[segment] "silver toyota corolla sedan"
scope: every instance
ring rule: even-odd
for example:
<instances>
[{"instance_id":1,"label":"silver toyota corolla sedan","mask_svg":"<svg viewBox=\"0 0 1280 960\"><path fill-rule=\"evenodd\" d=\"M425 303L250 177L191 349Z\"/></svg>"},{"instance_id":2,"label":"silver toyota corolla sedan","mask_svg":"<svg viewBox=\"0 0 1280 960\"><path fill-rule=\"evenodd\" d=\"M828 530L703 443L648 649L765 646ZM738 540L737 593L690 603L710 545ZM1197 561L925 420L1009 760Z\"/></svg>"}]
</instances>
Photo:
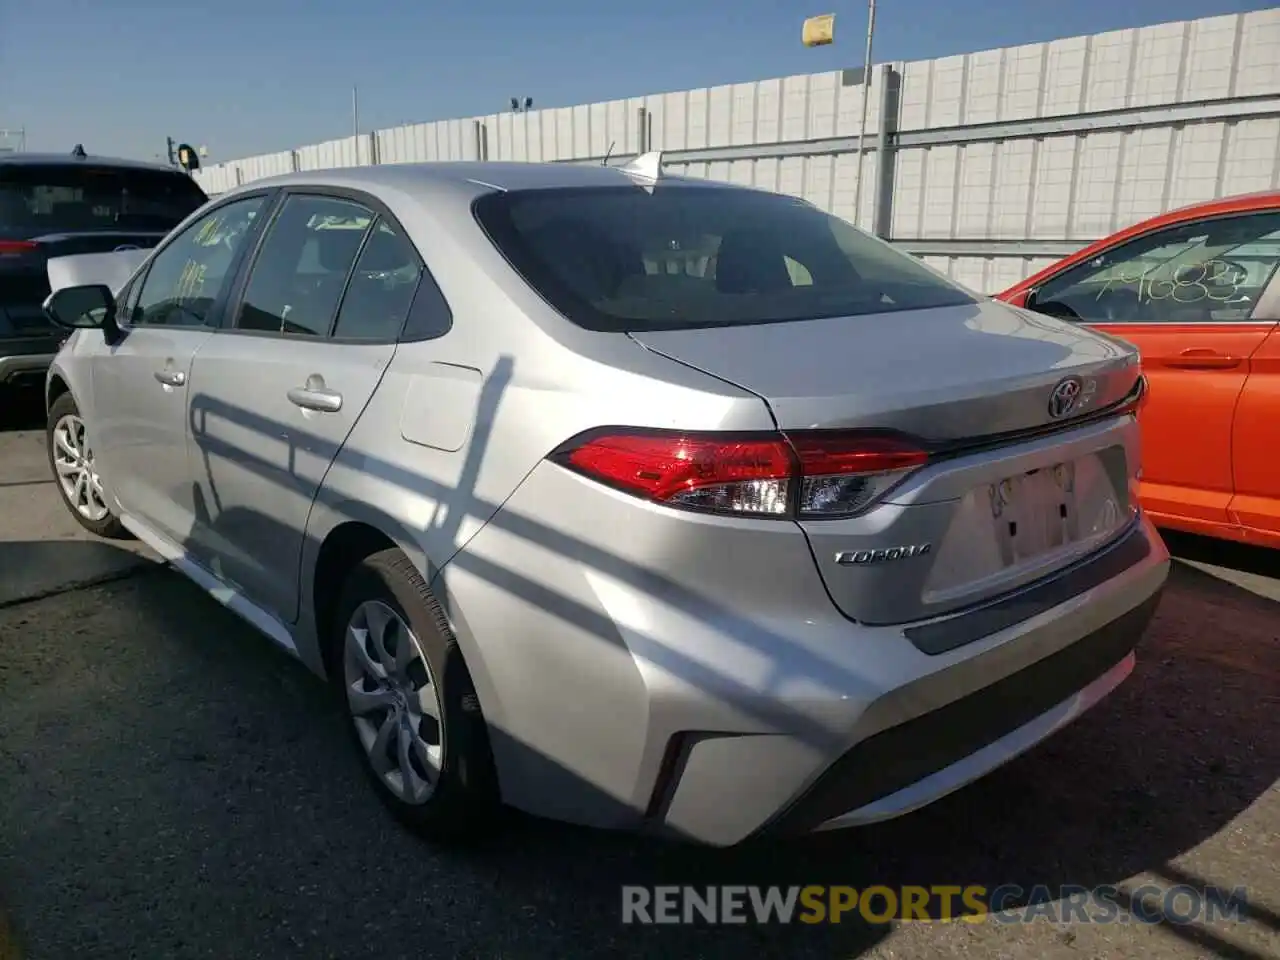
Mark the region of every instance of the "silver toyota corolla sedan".
<instances>
[{"instance_id":1,"label":"silver toyota corolla sedan","mask_svg":"<svg viewBox=\"0 0 1280 960\"><path fill-rule=\"evenodd\" d=\"M650 830L715 845L875 821L913 810L974 780L1063 727L1125 680L1169 569L1167 549L1139 509L1141 368L1133 348L1113 338L973 295L907 255L798 199L745 188L664 176L652 156L623 167L452 163L309 172L253 183L210 202L172 232L122 286L69 285L49 296L48 314L75 329L48 374L48 453L68 508L93 533L136 538L335 686L377 793L402 818L440 839L473 834L503 803L535 814L604 827Z\"/></svg>"}]
</instances>

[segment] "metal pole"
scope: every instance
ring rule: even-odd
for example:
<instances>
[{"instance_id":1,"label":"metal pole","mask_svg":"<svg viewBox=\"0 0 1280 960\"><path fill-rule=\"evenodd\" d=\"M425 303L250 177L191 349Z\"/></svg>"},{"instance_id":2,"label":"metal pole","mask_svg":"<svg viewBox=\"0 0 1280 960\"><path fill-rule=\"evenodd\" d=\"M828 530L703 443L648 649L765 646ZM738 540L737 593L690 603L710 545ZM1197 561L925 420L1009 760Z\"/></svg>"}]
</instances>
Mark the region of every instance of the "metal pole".
<instances>
[{"instance_id":1,"label":"metal pole","mask_svg":"<svg viewBox=\"0 0 1280 960\"><path fill-rule=\"evenodd\" d=\"M871 81L872 57L872 46L875 16L875 0L868 0L868 21L864 62L864 72L861 99L861 123L859 135L854 204L854 224L859 221L861 210L861 203L864 147L869 101L869 88Z\"/></svg>"},{"instance_id":2,"label":"metal pole","mask_svg":"<svg viewBox=\"0 0 1280 960\"><path fill-rule=\"evenodd\" d=\"M352 107L353 137L354 141L356 165L358 166L360 162L360 142L359 144L360 131L358 113L358 94L357 87L353 84L352 93Z\"/></svg>"},{"instance_id":3,"label":"metal pole","mask_svg":"<svg viewBox=\"0 0 1280 960\"><path fill-rule=\"evenodd\" d=\"M879 118L876 147L877 161L872 223L872 231L882 239L889 239L891 232L893 189L894 185L894 158L890 141L891 133L896 132L898 86L894 81L892 64L885 63L878 71L879 93Z\"/></svg>"}]
</instances>

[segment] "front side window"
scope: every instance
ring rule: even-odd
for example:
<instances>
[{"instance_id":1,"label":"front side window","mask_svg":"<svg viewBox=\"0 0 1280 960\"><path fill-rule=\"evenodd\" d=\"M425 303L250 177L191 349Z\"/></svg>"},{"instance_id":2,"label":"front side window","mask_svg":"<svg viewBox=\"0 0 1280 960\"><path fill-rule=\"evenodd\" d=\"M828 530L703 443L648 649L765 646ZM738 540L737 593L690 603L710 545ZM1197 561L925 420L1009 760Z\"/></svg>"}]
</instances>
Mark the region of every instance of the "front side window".
<instances>
[{"instance_id":1,"label":"front side window","mask_svg":"<svg viewBox=\"0 0 1280 960\"><path fill-rule=\"evenodd\" d=\"M69 232L135 230L166 231L175 227L208 199L193 179L183 173L149 169L64 163L43 164L6 164L0 168L0 235L17 239Z\"/></svg>"},{"instance_id":2,"label":"front side window","mask_svg":"<svg viewBox=\"0 0 1280 960\"><path fill-rule=\"evenodd\" d=\"M328 335L353 266L374 216L369 209L353 202L329 197L297 195L289 196L267 230L251 270L236 324L237 329L313 337Z\"/></svg>"},{"instance_id":3,"label":"front side window","mask_svg":"<svg viewBox=\"0 0 1280 960\"><path fill-rule=\"evenodd\" d=\"M562 314L585 329L629 332L865 316L975 303L975 297L916 259L805 202L790 197L752 190L659 184L652 192L639 187L531 190L489 194L476 201L475 214L482 227L523 278Z\"/></svg>"},{"instance_id":4,"label":"front side window","mask_svg":"<svg viewBox=\"0 0 1280 960\"><path fill-rule=\"evenodd\" d=\"M142 289L144 277L136 277L122 293L118 304L119 316L127 320L135 317L138 300Z\"/></svg>"},{"instance_id":5,"label":"front side window","mask_svg":"<svg viewBox=\"0 0 1280 960\"><path fill-rule=\"evenodd\" d=\"M1119 323L1196 323L1247 321L1280 262L1280 211L1194 222L1160 230L1117 246L1067 270L1038 287L1029 306L1040 312L1080 322Z\"/></svg>"},{"instance_id":6,"label":"front side window","mask_svg":"<svg viewBox=\"0 0 1280 960\"><path fill-rule=\"evenodd\" d=\"M255 196L227 204L214 210L189 226L152 259L135 302L128 311L127 318L133 325L204 326L213 324L212 309L224 293L257 216L265 203L264 196Z\"/></svg>"}]
</instances>

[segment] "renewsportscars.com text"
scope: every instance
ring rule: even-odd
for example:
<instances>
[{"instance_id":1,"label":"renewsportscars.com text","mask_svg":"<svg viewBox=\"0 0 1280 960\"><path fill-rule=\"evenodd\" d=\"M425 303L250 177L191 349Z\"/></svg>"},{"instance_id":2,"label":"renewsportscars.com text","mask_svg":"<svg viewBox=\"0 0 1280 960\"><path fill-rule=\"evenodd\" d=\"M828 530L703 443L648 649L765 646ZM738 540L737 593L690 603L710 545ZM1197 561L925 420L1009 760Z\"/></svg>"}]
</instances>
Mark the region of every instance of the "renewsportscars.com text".
<instances>
[{"instance_id":1,"label":"renewsportscars.com text","mask_svg":"<svg viewBox=\"0 0 1280 960\"><path fill-rule=\"evenodd\" d=\"M903 921L1019 924L1036 922L1105 924L1138 922L1185 924L1223 920L1243 921L1247 913L1247 891L1243 888L1144 885L1124 891L1114 886L1036 886L1029 888L1011 884L990 888L981 885L871 886L861 889L849 886L722 886L718 887L628 886L622 887L622 923L627 924L765 924L861 922L879 924Z\"/></svg>"}]
</instances>

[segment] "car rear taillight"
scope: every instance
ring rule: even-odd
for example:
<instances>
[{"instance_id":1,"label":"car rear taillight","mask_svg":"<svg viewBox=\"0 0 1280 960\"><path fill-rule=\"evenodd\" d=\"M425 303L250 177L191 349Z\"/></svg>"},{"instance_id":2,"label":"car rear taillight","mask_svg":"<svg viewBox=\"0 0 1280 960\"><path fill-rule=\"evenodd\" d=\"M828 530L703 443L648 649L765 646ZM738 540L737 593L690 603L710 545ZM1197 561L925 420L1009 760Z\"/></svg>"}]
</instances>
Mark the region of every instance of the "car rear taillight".
<instances>
[{"instance_id":1,"label":"car rear taillight","mask_svg":"<svg viewBox=\"0 0 1280 960\"><path fill-rule=\"evenodd\" d=\"M26 254L38 249L38 244L31 241L18 241L0 240L0 256L13 256Z\"/></svg>"},{"instance_id":2,"label":"car rear taillight","mask_svg":"<svg viewBox=\"0 0 1280 960\"><path fill-rule=\"evenodd\" d=\"M675 507L713 513L812 519L846 517L864 511L930 457L918 443L896 436L856 431L805 431L789 433L720 434L606 429L593 431L571 440L549 456L554 462L615 489Z\"/></svg>"},{"instance_id":3,"label":"car rear taillight","mask_svg":"<svg viewBox=\"0 0 1280 960\"><path fill-rule=\"evenodd\" d=\"M895 486L909 473L928 462L929 453L908 439L885 435L813 431L789 436L800 461L800 490L798 510L801 517L816 518L856 514L873 503Z\"/></svg>"}]
</instances>

